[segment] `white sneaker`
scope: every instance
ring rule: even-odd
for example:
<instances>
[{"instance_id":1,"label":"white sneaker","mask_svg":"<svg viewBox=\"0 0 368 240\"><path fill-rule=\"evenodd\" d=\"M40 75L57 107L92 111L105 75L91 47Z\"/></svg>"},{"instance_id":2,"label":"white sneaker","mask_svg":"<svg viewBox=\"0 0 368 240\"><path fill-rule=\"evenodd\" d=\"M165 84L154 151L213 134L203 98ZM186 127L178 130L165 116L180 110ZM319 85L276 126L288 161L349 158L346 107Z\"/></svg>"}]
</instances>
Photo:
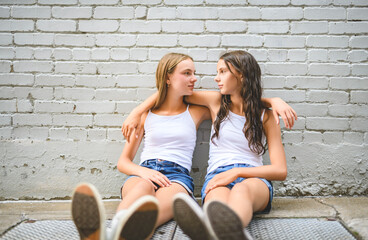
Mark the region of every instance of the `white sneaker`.
<instances>
[{"instance_id":1,"label":"white sneaker","mask_svg":"<svg viewBox=\"0 0 368 240\"><path fill-rule=\"evenodd\" d=\"M179 193L174 196L173 208L174 214L174 218L176 222L180 227L186 235L187 235L193 240L208 240L213 239L214 234L211 234L211 229L208 222L207 222L203 211L200 207L189 195L183 193Z\"/></svg>"},{"instance_id":2,"label":"white sneaker","mask_svg":"<svg viewBox=\"0 0 368 240\"><path fill-rule=\"evenodd\" d=\"M81 240L87 239L96 240L105 240L105 216L104 207L100 196L97 190L93 185L87 183L83 183L78 185L75 189L73 193L72 204L72 217L76 227L79 233Z\"/></svg>"},{"instance_id":3,"label":"white sneaker","mask_svg":"<svg viewBox=\"0 0 368 240\"><path fill-rule=\"evenodd\" d=\"M122 239L131 240L141 240L145 239L151 235L155 229L156 224L158 215L158 202L156 198L152 196L147 195L140 198L133 203L128 209L118 212L114 218L112 224L111 228L112 236L111 240L118 240Z\"/></svg>"},{"instance_id":4,"label":"white sneaker","mask_svg":"<svg viewBox=\"0 0 368 240\"><path fill-rule=\"evenodd\" d=\"M217 201L211 201L204 204L204 211L206 216L210 223L212 229L216 235L219 240L253 240L253 239L249 232L244 228L240 218L232 209L225 204L221 202Z\"/></svg>"}]
</instances>

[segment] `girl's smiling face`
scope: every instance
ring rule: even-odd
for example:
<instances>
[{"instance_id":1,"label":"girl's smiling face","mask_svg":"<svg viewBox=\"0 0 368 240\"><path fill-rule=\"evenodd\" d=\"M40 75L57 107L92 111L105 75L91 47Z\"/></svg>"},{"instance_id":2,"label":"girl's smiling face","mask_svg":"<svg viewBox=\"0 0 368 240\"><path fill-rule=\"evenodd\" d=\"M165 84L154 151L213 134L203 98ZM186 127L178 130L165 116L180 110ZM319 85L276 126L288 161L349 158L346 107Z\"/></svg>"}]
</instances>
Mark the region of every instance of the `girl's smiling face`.
<instances>
[{"instance_id":1,"label":"girl's smiling face","mask_svg":"<svg viewBox=\"0 0 368 240\"><path fill-rule=\"evenodd\" d=\"M229 62L227 67L226 62L222 59L221 58L218 62L217 67L217 74L214 80L216 81L220 90L220 93L224 95L229 95L237 93L240 93L241 85L241 74L237 72L233 66L232 66ZM230 69L228 67L229 65Z\"/></svg>"},{"instance_id":2,"label":"girl's smiling face","mask_svg":"<svg viewBox=\"0 0 368 240\"><path fill-rule=\"evenodd\" d=\"M168 78L167 83L169 87L168 90L171 91L177 91L177 94L183 95L192 95L193 93L194 85L197 80L195 76L195 69L193 61L190 59L186 59L179 63L176 67L173 73L168 75Z\"/></svg>"}]
</instances>

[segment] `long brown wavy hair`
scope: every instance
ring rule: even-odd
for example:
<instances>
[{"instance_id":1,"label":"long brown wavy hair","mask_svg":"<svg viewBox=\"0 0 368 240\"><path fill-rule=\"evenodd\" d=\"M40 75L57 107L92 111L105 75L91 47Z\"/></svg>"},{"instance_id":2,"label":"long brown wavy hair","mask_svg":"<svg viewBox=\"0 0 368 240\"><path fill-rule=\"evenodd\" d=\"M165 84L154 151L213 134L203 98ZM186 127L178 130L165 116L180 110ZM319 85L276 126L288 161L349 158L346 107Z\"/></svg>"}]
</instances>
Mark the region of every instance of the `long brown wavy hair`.
<instances>
[{"instance_id":1,"label":"long brown wavy hair","mask_svg":"<svg viewBox=\"0 0 368 240\"><path fill-rule=\"evenodd\" d=\"M262 112L265 107L261 101L262 92L261 75L261 70L255 58L250 53L243 51L232 51L224 54L220 57L225 63L230 72L236 77L235 73L231 70L230 65L242 76L241 83L241 89L240 93L243 100L243 111L245 114L246 121L242 130L245 136L248 141L248 145L252 152L260 155L265 153L266 149L266 145L264 145L262 140L264 131L261 118ZM214 124L214 129L215 131L211 138L212 143L215 137L219 139L219 134L220 124L225 120L228 115L231 104L231 100L230 95L222 95L221 100L221 106Z\"/></svg>"},{"instance_id":2,"label":"long brown wavy hair","mask_svg":"<svg viewBox=\"0 0 368 240\"><path fill-rule=\"evenodd\" d=\"M185 54L177 53L169 53L164 56L163 56L158 64L156 72L156 86L158 90L158 97L153 108L153 109L157 109L161 106L165 99L167 94L168 88L166 81L168 79L168 75L174 72L176 68L177 65L181 62L187 59L189 59L193 61L192 57L189 56Z\"/></svg>"}]
</instances>

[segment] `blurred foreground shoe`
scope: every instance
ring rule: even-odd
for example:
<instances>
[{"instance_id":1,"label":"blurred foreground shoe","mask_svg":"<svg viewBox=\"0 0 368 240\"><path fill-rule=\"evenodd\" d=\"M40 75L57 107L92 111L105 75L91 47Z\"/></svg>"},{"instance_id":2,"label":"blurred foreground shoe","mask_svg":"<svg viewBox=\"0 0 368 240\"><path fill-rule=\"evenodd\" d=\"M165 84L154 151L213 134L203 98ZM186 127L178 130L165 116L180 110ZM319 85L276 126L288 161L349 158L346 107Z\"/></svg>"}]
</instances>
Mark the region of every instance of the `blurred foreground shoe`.
<instances>
[{"instance_id":1,"label":"blurred foreground shoe","mask_svg":"<svg viewBox=\"0 0 368 240\"><path fill-rule=\"evenodd\" d=\"M105 216L104 207L100 196L97 190L93 185L87 183L83 183L78 185L75 189L73 193L72 204L72 217L76 227L79 233L81 240L105 240Z\"/></svg>"},{"instance_id":2,"label":"blurred foreground shoe","mask_svg":"<svg viewBox=\"0 0 368 240\"><path fill-rule=\"evenodd\" d=\"M175 195L173 204L174 218L176 222L180 227L186 235L187 235L193 240L209 240L214 238L211 235L211 229L202 209L188 194L180 193Z\"/></svg>"},{"instance_id":3,"label":"blurred foreground shoe","mask_svg":"<svg viewBox=\"0 0 368 240\"><path fill-rule=\"evenodd\" d=\"M158 216L158 202L156 198L152 196L147 195L140 198L133 203L128 209L119 211L114 217L111 224L111 229L109 229L109 234L112 240L120 240L124 239L129 240L142 240L148 238L154 231Z\"/></svg>"},{"instance_id":4,"label":"blurred foreground shoe","mask_svg":"<svg viewBox=\"0 0 368 240\"><path fill-rule=\"evenodd\" d=\"M232 209L225 204L221 202L217 201L210 201L204 205L204 211L206 216L210 223L211 227L215 234L217 239L222 240L253 240L253 239L249 232L244 228L240 218Z\"/></svg>"}]
</instances>

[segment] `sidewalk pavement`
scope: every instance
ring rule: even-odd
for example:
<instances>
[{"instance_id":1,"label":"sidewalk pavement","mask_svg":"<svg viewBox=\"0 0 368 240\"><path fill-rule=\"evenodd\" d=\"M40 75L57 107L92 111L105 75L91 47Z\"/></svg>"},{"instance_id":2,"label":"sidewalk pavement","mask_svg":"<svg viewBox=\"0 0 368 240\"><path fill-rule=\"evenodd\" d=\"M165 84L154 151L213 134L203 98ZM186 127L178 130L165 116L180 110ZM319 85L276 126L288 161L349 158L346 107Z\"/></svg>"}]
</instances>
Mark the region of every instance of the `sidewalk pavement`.
<instances>
[{"instance_id":1,"label":"sidewalk pavement","mask_svg":"<svg viewBox=\"0 0 368 240\"><path fill-rule=\"evenodd\" d=\"M266 215L257 215L256 218L322 218L332 220L340 220L343 225L358 239L368 240L368 197L328 197L294 198L276 198L274 199L271 213ZM64 200L62 201L0 201L0 236L5 232L18 224L24 220L28 219L35 220L71 220L71 201ZM113 200L104 200L107 218L111 219L113 216L120 200L117 199Z\"/></svg>"}]
</instances>

